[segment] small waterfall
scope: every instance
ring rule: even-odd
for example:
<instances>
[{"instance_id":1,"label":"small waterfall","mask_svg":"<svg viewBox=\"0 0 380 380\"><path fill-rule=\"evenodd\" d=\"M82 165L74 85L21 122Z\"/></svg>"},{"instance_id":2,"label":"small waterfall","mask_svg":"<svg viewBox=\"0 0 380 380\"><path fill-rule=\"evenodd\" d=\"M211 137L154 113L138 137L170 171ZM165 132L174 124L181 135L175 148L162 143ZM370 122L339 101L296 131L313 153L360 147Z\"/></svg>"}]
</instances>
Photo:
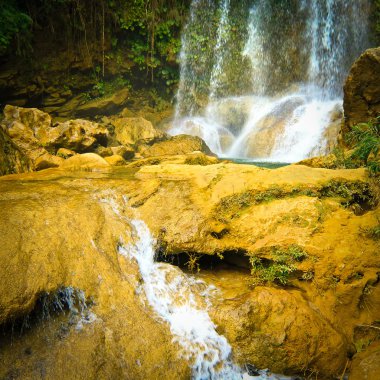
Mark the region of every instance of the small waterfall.
<instances>
[{"instance_id":1,"label":"small waterfall","mask_svg":"<svg viewBox=\"0 0 380 380\"><path fill-rule=\"evenodd\" d=\"M197 88L193 88L191 99L191 112L177 112L170 134L184 133L197 135L204 139L213 151L220 156L275 161L295 162L312 155L328 153L333 139L337 137L342 110L342 84L352 63L368 45L368 24L370 0L308 0L272 2L265 0L241 2L249 18L240 20L247 27L240 30L241 34L236 38L236 28L231 26L236 22L235 9L238 5L234 2L223 0L212 11L219 19L218 26L208 32L207 41L214 40L214 47L209 51L202 46L210 66L203 66L203 77L196 77ZM201 21L193 11L183 35L184 47L181 56L181 69L189 59L187 48L193 36L187 32L192 28L199 30ZM232 80L234 71L239 71L242 94L238 94L239 88L226 85L226 81ZM194 80L181 70L181 82ZM244 42L237 52L235 43L239 38ZM178 95L177 109L185 110ZM193 0L192 10L200 5L200 1Z\"/></svg>"},{"instance_id":2,"label":"small waterfall","mask_svg":"<svg viewBox=\"0 0 380 380\"><path fill-rule=\"evenodd\" d=\"M168 264L155 262L154 240L144 222L132 219L131 223L134 229L134 243L120 248L118 252L128 257L132 257L137 261L143 281L143 289L149 304L161 319L169 324L174 339L182 348L181 356L192 363L193 379L241 379L240 370L234 366L230 359L231 353L231 348L225 338L217 333L204 304L204 309L199 306L200 301L192 290L194 283L178 269Z\"/></svg>"},{"instance_id":3,"label":"small waterfall","mask_svg":"<svg viewBox=\"0 0 380 380\"><path fill-rule=\"evenodd\" d=\"M116 216L131 227L131 243L127 244L121 243L118 248L118 252L122 255L137 262L143 282L136 281L136 290L147 302L160 321L168 324L173 337L173 342L178 344L181 348L179 355L190 363L192 370L192 379L200 380L291 380L289 377L271 374L266 370L256 371L260 374L252 376L240 369L231 359L232 353L231 347L225 337L217 333L216 328L208 313L208 308L211 304L210 295L216 291L216 287L208 286L203 282L185 274L178 268L166 263L155 262L155 248L156 242L145 223L137 219L131 219L125 215L135 213L128 205L128 200L124 196L120 199L111 191L100 194L97 198L102 203L108 206Z\"/></svg>"}]
</instances>

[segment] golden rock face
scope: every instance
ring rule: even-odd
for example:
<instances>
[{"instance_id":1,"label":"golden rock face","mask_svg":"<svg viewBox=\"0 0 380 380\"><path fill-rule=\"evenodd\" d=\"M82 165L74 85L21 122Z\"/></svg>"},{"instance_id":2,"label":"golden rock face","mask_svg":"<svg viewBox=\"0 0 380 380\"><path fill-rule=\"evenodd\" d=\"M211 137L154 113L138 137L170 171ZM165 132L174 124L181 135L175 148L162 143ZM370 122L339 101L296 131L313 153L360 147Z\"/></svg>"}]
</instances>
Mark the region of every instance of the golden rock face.
<instances>
[{"instance_id":1,"label":"golden rock face","mask_svg":"<svg viewBox=\"0 0 380 380\"><path fill-rule=\"evenodd\" d=\"M168 325L159 320L136 288L141 279L136 263L118 254L117 245L131 241L129 219L138 217L145 221L158 240L164 254L224 256L216 267L203 269L196 276L220 289L209 311L211 317L232 345L235 359L240 364L250 363L282 373L318 372L322 378L330 378L343 372L347 357L357 342L359 325L370 325L380 319L380 293L377 274L380 266L378 243L365 232L376 225L379 214L364 170L339 170L317 169L294 165L271 171L251 166L222 163L207 166L172 163L168 161L149 166L95 167L70 170L50 169L35 173L7 176L0 178L0 234L2 238L0 249L0 321L3 325L30 312L41 295L46 292L52 293L61 287L71 287L82 290L93 303L90 309L98 318L79 330L69 325L63 314L36 324L20 337L14 338L7 329L0 353L4 359L0 367L0 376L18 372L22 378L36 378L37 371L44 371L46 378L78 378L185 379L190 377L189 363L180 358ZM261 263L265 271L274 270L276 264L287 265L291 270L284 286L276 273L273 282L264 281L269 272L259 279L246 268L238 268L239 260L248 263ZM301 247L304 253L302 260L295 259L290 263L278 258L280 252L298 253L291 247ZM360 339L373 339L361 332ZM64 325L65 334L58 334ZM119 206L116 214L114 204Z\"/></svg>"}]
</instances>

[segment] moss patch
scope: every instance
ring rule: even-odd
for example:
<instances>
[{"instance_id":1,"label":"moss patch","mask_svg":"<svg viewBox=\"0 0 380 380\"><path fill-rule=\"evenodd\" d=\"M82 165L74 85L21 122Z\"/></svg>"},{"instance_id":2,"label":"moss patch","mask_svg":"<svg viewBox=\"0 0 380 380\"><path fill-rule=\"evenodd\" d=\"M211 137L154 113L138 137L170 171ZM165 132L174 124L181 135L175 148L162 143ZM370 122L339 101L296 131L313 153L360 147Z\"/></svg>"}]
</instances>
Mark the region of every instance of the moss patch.
<instances>
[{"instance_id":1,"label":"moss patch","mask_svg":"<svg viewBox=\"0 0 380 380\"><path fill-rule=\"evenodd\" d=\"M339 198L340 202L343 207L351 207L356 214L361 214L373 208L376 204L375 195L367 182L358 181L332 180L322 186L300 186L292 188L282 188L278 186L272 186L262 191L254 190L249 190L224 197L215 207L215 213L219 220L228 218L232 219L240 216L243 211L251 206L273 201L274 200L288 197L303 196L316 197L320 199L327 198Z\"/></svg>"},{"instance_id":2,"label":"moss patch","mask_svg":"<svg viewBox=\"0 0 380 380\"><path fill-rule=\"evenodd\" d=\"M270 283L275 283L280 285L284 285L288 284L291 274L297 270L297 263L299 263L306 259L308 255L299 245L291 245L287 247L272 247L269 253L262 252L258 255L266 254L271 258L263 258L256 255L250 255L249 259L251 266L251 275L252 273L255 285Z\"/></svg>"}]
</instances>

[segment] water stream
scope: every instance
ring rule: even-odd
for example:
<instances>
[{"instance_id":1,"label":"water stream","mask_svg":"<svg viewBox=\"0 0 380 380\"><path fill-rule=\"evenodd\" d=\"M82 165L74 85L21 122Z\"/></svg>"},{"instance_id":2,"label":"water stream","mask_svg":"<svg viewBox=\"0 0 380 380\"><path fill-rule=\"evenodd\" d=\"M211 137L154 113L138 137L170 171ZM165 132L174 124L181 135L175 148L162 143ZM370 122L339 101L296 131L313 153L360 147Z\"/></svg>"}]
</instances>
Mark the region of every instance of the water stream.
<instances>
[{"instance_id":1,"label":"water stream","mask_svg":"<svg viewBox=\"0 0 380 380\"><path fill-rule=\"evenodd\" d=\"M271 161L294 162L309 156L328 153L336 141L342 117L342 85L352 63L369 44L368 37L369 0L301 0L297 2L285 0L278 2L263 0L247 1L239 3L227 0L221 0L217 5L207 0L193 0L189 20L182 37L181 73L174 124L169 132L173 135L183 133L197 135L204 139L211 149L221 157L251 158ZM207 13L210 21L204 20Z\"/></svg>"},{"instance_id":2,"label":"water stream","mask_svg":"<svg viewBox=\"0 0 380 380\"><path fill-rule=\"evenodd\" d=\"M155 240L152 236L147 226L143 221L136 219L130 221L132 228L132 243L119 247L119 253L129 258L135 259L138 264L143 281L142 290L149 304L161 320L169 324L173 339L181 347L180 356L188 360L192 367L192 379L197 380L248 380L252 379L265 380L290 380L289 377L271 374L266 370L258 371L258 375L253 376L249 375L232 362L232 350L226 338L218 333L208 313L208 308L211 302L209 297L216 288L206 286L203 282L185 274L178 268L172 265L155 261Z\"/></svg>"},{"instance_id":3,"label":"water stream","mask_svg":"<svg viewBox=\"0 0 380 380\"><path fill-rule=\"evenodd\" d=\"M111 192L100 196L100 201L109 205L116 215L131 226L131 242L127 244L120 244L118 250L121 255L136 261L143 281L138 285L136 290L147 302L160 321L169 325L173 340L180 348L179 356L188 361L192 369L192 379L197 380L248 380L253 379L264 380L291 380L287 377L271 374L266 370L258 371L258 375L252 376L245 372L232 361L232 350L226 338L218 333L215 325L207 312L211 304L211 297L216 288L211 286L207 286L204 282L182 272L179 268L169 264L155 261L155 248L156 242L145 223L138 219L129 219L122 210L128 209L127 199L123 197L121 206Z\"/></svg>"}]
</instances>

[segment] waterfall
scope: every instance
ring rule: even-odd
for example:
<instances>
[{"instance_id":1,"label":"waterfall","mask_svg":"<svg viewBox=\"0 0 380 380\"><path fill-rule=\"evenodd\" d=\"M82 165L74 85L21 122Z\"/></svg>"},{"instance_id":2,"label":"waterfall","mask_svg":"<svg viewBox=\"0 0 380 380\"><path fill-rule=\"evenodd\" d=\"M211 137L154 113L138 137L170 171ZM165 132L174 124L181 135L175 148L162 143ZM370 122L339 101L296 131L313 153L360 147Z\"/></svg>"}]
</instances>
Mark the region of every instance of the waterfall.
<instances>
[{"instance_id":1,"label":"waterfall","mask_svg":"<svg viewBox=\"0 0 380 380\"><path fill-rule=\"evenodd\" d=\"M274 161L295 162L310 156L328 153L337 138L342 117L342 88L344 80L353 61L368 47L368 24L370 0L317 0L281 1L257 0L238 3L226 0L221 0L216 6L205 9L205 0L194 0L191 7L191 15L182 37L181 74L175 119L169 134L183 133L197 135L205 140L211 149L220 156ZM195 53L190 48L194 43L194 34L190 30L206 33L207 44L198 45ZM200 64L192 63L192 77L186 68L195 54ZM211 22L204 25L205 12L218 21L215 25ZM237 7L243 7L248 17L242 18L243 12L236 11ZM246 25L237 31L235 26L239 23ZM232 83L239 76L239 84ZM188 103L184 106L184 92ZM200 17L198 12L201 6L203 10Z\"/></svg>"},{"instance_id":2,"label":"waterfall","mask_svg":"<svg viewBox=\"0 0 380 380\"><path fill-rule=\"evenodd\" d=\"M220 21L217 33L217 40L214 51L214 56L216 57L216 61L212 69L210 81L210 91L209 98L213 99L216 97L218 89L221 84L220 78L223 74L223 66L225 54L226 52L224 47L226 45L229 33L229 14L230 0L223 0L221 11Z\"/></svg>"}]
</instances>

